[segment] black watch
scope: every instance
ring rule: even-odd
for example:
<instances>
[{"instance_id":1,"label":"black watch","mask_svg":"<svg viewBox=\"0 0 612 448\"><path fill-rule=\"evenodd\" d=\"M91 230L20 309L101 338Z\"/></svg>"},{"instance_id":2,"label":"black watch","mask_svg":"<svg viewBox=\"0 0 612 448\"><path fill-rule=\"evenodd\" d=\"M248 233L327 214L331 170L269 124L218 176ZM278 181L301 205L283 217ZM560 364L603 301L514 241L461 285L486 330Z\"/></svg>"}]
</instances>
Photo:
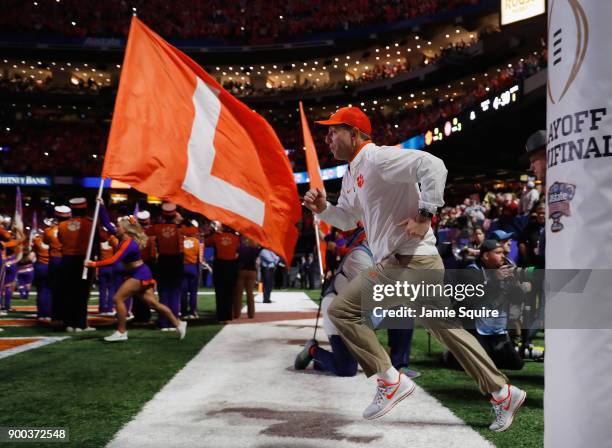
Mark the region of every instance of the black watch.
<instances>
[{"instance_id":1,"label":"black watch","mask_svg":"<svg viewBox=\"0 0 612 448\"><path fill-rule=\"evenodd\" d=\"M422 208L418 210L419 215L427 219L432 219L434 215L432 213L425 209Z\"/></svg>"}]
</instances>

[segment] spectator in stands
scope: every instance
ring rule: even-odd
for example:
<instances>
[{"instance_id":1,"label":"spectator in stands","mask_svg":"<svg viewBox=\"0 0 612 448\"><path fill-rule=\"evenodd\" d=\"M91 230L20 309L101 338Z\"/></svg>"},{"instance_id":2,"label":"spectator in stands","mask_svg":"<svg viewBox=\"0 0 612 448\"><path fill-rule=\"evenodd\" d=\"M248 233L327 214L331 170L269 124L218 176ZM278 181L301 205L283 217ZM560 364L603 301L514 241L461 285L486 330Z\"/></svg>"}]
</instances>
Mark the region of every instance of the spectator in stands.
<instances>
[{"instance_id":1,"label":"spectator in stands","mask_svg":"<svg viewBox=\"0 0 612 448\"><path fill-rule=\"evenodd\" d=\"M535 182L529 180L526 184L523 190L519 203L519 215L528 215L532 210L538 201L539 199L539 193L535 186Z\"/></svg>"},{"instance_id":2,"label":"spectator in stands","mask_svg":"<svg viewBox=\"0 0 612 448\"><path fill-rule=\"evenodd\" d=\"M520 258L519 259L519 265L523 267L534 266L540 268L544 268L544 254L538 253L538 248L539 242L546 220L546 208L544 203L540 203L535 208L534 212L530 214L529 221L525 229L518 238Z\"/></svg>"},{"instance_id":3,"label":"spectator in stands","mask_svg":"<svg viewBox=\"0 0 612 448\"><path fill-rule=\"evenodd\" d=\"M504 204L501 208L501 215L492 221L491 225L488 232L488 236L491 237L496 230L502 230L507 233L516 234L520 234L524 226L523 225L521 220L517 218L518 206L516 202L505 199Z\"/></svg>"},{"instance_id":4,"label":"spectator in stands","mask_svg":"<svg viewBox=\"0 0 612 448\"><path fill-rule=\"evenodd\" d=\"M461 252L462 258L462 265L467 266L477 260L480 254L480 247L485 239L485 235L484 231L481 226L477 226L473 228L471 240L468 245L463 248Z\"/></svg>"},{"instance_id":5,"label":"spectator in stands","mask_svg":"<svg viewBox=\"0 0 612 448\"><path fill-rule=\"evenodd\" d=\"M206 35L206 40L216 43L251 44L265 44L296 39L303 39L310 34L333 31L342 31L421 17L425 17L466 4L471 4L476 0L449 0L441 1L408 0L392 3L382 0L353 3L348 11L345 5L317 0L306 3L296 0L284 2L267 2L263 0L255 0L248 2L223 2L219 0L212 0L204 4L190 3L180 0L171 7L162 0L150 0L138 3L138 15L156 31L165 37L179 39L201 39ZM4 12L0 18L0 25L5 32L82 37L122 37L127 35L129 21L124 18L131 16L133 4L114 0L96 3L84 9L78 1L64 1L59 5L42 2L26 3L15 0L8 0L4 5ZM69 23L78 16L78 24Z\"/></svg>"}]
</instances>

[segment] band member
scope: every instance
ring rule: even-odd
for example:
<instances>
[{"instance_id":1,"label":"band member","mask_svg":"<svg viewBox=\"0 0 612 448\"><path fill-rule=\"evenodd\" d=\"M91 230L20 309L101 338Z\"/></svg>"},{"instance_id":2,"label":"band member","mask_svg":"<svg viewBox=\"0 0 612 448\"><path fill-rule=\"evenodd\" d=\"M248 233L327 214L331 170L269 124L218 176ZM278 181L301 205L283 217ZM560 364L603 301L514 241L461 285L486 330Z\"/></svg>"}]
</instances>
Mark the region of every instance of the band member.
<instances>
[{"instance_id":1,"label":"band member","mask_svg":"<svg viewBox=\"0 0 612 448\"><path fill-rule=\"evenodd\" d=\"M175 203L167 203L162 204L163 223L153 225L153 232L157 246L158 253L157 266L157 277L160 302L170 308L175 317L179 317L180 307L180 297L183 273L183 239L181 231L178 225L180 217L177 212ZM159 325L162 330L172 328L171 323L162 315L159 319Z\"/></svg>"},{"instance_id":2,"label":"band member","mask_svg":"<svg viewBox=\"0 0 612 448\"><path fill-rule=\"evenodd\" d=\"M5 217L0 228L0 238L2 241L3 251L2 256L3 262L0 274L0 313L5 316L11 308L11 299L16 285L17 273L17 263L21 255L21 246L25 238L21 230L16 229L12 232L4 227L10 227L11 221L10 217Z\"/></svg>"},{"instance_id":3,"label":"band member","mask_svg":"<svg viewBox=\"0 0 612 448\"><path fill-rule=\"evenodd\" d=\"M183 243L184 249L184 268L181 303L181 314L187 319L193 319L198 317L197 310L197 296L200 273L200 266L203 259L203 244L201 244L197 233L198 225L196 220L187 221L186 227L183 228L184 239Z\"/></svg>"},{"instance_id":4,"label":"band member","mask_svg":"<svg viewBox=\"0 0 612 448\"><path fill-rule=\"evenodd\" d=\"M82 279L83 264L85 259L89 239L93 223L91 218L86 216L87 212L87 201L83 196L68 200L72 213L72 218L59 223L58 238L62 248L62 255L60 268L61 282L60 292L65 299L64 324L66 331L95 331L94 327L89 327L87 323L87 305L93 276L91 271L86 279Z\"/></svg>"},{"instance_id":5,"label":"band member","mask_svg":"<svg viewBox=\"0 0 612 448\"><path fill-rule=\"evenodd\" d=\"M51 287L49 275L49 270L50 248L44 241L44 234L39 233L32 239L32 247L36 257L36 261L34 265L34 283L37 290L37 318L42 321L51 321ZM46 229L56 224L50 217L43 221Z\"/></svg>"},{"instance_id":6,"label":"band member","mask_svg":"<svg viewBox=\"0 0 612 448\"><path fill-rule=\"evenodd\" d=\"M17 290L21 299L26 300L29 298L29 293L31 289L34 278L34 268L35 254L25 240L22 246L22 254L17 264Z\"/></svg>"},{"instance_id":7,"label":"band member","mask_svg":"<svg viewBox=\"0 0 612 448\"><path fill-rule=\"evenodd\" d=\"M66 221L72 217L71 210L68 206L62 205L54 206L54 213L56 221L47 227L43 233L43 242L49 246L49 266L48 273L49 283L51 290L51 304L52 320L58 322L63 322L66 316L65 304L66 300L61 293L62 280L61 275L62 245L58 238L59 226L60 223Z\"/></svg>"},{"instance_id":8,"label":"band member","mask_svg":"<svg viewBox=\"0 0 612 448\"><path fill-rule=\"evenodd\" d=\"M147 236L147 243L144 249L141 250L141 256L143 261L149 267L155 279L156 275L156 265L157 251L156 242L151 223L151 217L150 212L146 210L137 212L136 217L143 230ZM135 322L149 322L151 319L151 311L144 301L138 299L133 302L132 310Z\"/></svg>"},{"instance_id":9,"label":"band member","mask_svg":"<svg viewBox=\"0 0 612 448\"><path fill-rule=\"evenodd\" d=\"M215 290L217 320L224 322L232 320L232 308L233 296L237 273L237 250L240 243L239 236L227 226L222 226L221 231L206 238L206 245L215 248L215 255L213 267L213 279Z\"/></svg>"}]
</instances>

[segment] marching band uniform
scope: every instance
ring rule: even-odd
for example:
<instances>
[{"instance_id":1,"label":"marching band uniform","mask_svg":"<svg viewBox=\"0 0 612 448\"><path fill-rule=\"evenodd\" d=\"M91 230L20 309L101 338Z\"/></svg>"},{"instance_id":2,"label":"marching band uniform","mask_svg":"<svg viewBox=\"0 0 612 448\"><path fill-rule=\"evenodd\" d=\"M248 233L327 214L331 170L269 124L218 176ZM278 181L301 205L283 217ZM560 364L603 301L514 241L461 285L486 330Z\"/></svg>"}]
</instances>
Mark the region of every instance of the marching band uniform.
<instances>
[{"instance_id":1,"label":"marching band uniform","mask_svg":"<svg viewBox=\"0 0 612 448\"><path fill-rule=\"evenodd\" d=\"M33 265L34 255L30 248L30 250L24 252L22 257L17 263L17 289L21 299L27 300L28 299L34 277L34 267ZM22 250L24 249L22 243Z\"/></svg>"},{"instance_id":2,"label":"marching band uniform","mask_svg":"<svg viewBox=\"0 0 612 448\"><path fill-rule=\"evenodd\" d=\"M144 262L149 268L155 277L156 270L155 270L157 254L156 242L150 220L150 213L145 210L137 212L136 218L148 237L146 248L141 249L141 257ZM141 300L135 300L132 307L135 322L149 322L151 319L151 312L148 306Z\"/></svg>"},{"instance_id":3,"label":"marching band uniform","mask_svg":"<svg viewBox=\"0 0 612 448\"><path fill-rule=\"evenodd\" d=\"M41 233L33 237L32 248L36 256L36 261L34 265L34 280L37 291L37 315L39 319L51 320L51 287L49 275L50 246L44 242L44 237ZM52 221L47 221L50 225Z\"/></svg>"},{"instance_id":4,"label":"marching band uniform","mask_svg":"<svg viewBox=\"0 0 612 448\"><path fill-rule=\"evenodd\" d=\"M214 234L206 239L206 245L211 246L215 248L215 256L213 264L213 279L215 290L216 307L217 317L218 321L227 321L232 320L232 314L233 296L237 275L237 251L240 244L240 238L236 233L226 228L222 232Z\"/></svg>"},{"instance_id":5,"label":"marching band uniform","mask_svg":"<svg viewBox=\"0 0 612 448\"><path fill-rule=\"evenodd\" d=\"M184 253L184 261L183 278L181 308L183 315L187 315L193 317L197 317L197 296L199 281L200 268L203 252L203 245L201 245L198 237L194 236L186 236L183 241Z\"/></svg>"},{"instance_id":6,"label":"marching band uniform","mask_svg":"<svg viewBox=\"0 0 612 448\"><path fill-rule=\"evenodd\" d=\"M17 261L21 248L21 241L14 237L12 233L2 228L2 233L1 237L3 241L3 267L2 278L0 279L0 283L2 283L2 288L0 291L0 310L5 312L10 311L12 294L15 284L17 276Z\"/></svg>"},{"instance_id":7,"label":"marching band uniform","mask_svg":"<svg viewBox=\"0 0 612 448\"><path fill-rule=\"evenodd\" d=\"M86 198L74 198L69 201L72 210L73 218L60 223L58 231L58 239L62 246L62 254L60 270L63 285L60 289L65 299L65 317L64 324L68 330L90 330L87 324L87 305L92 279L92 270L88 270L88 276L86 280L81 279L89 238L93 223L92 219L85 216L87 205Z\"/></svg>"},{"instance_id":8,"label":"marching band uniform","mask_svg":"<svg viewBox=\"0 0 612 448\"><path fill-rule=\"evenodd\" d=\"M63 321L65 317L65 299L61 293L62 280L61 273L62 246L58 237L59 229L59 224L53 224L43 231L43 242L49 246L49 257L48 280L51 291L51 307L52 319L58 321ZM60 223L72 217L70 208L64 205L54 207L54 212L55 216Z\"/></svg>"},{"instance_id":9,"label":"marching band uniform","mask_svg":"<svg viewBox=\"0 0 612 448\"><path fill-rule=\"evenodd\" d=\"M155 237L158 252L157 267L157 277L158 291L160 298L160 302L170 308L174 315L178 318L180 310L180 298L183 274L183 245L181 229L174 221L176 214L176 205L171 203L163 203L162 210L165 222L153 225L152 233ZM159 325L161 329L173 327L163 314L159 319Z\"/></svg>"}]
</instances>

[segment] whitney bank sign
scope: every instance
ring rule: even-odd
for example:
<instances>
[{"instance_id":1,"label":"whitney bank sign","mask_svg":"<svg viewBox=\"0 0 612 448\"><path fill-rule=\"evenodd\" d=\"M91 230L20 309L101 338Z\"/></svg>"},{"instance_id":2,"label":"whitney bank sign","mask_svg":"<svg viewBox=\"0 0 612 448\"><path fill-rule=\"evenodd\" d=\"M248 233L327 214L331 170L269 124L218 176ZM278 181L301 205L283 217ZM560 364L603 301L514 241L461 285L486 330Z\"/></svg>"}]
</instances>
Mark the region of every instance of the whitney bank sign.
<instances>
[{"instance_id":1,"label":"whitney bank sign","mask_svg":"<svg viewBox=\"0 0 612 448\"><path fill-rule=\"evenodd\" d=\"M52 181L50 176L36 176L20 175L4 174L0 174L0 186L10 185L19 186L52 186Z\"/></svg>"}]
</instances>

